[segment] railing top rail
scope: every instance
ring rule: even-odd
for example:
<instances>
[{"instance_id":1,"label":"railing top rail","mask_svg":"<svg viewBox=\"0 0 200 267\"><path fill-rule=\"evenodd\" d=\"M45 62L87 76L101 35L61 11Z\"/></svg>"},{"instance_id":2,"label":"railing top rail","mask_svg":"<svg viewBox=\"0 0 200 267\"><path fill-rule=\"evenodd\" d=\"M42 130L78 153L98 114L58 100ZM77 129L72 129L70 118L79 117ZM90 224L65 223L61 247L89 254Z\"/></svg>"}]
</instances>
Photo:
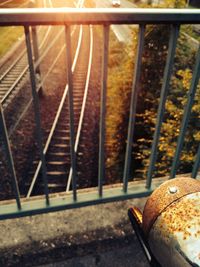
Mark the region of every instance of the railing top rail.
<instances>
[{"instance_id":1,"label":"railing top rail","mask_svg":"<svg viewBox=\"0 0 200 267\"><path fill-rule=\"evenodd\" d=\"M130 24L139 23L150 24L154 23L159 24L169 24L178 23L182 24L193 23L200 24L200 9L162 9L128 8L83 8L85 9L77 8L18 8L8 9L0 9L0 26L17 25L52 25L75 24Z\"/></svg>"}]
</instances>

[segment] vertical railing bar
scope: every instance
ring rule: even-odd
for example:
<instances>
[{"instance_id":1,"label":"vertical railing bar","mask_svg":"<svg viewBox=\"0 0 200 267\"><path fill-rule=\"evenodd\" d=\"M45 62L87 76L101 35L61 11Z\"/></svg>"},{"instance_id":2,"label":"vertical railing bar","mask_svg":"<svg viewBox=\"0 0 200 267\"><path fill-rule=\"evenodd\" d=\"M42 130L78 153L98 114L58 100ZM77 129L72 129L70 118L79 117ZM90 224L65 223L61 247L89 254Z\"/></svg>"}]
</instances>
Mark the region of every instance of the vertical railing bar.
<instances>
[{"instance_id":1,"label":"vertical railing bar","mask_svg":"<svg viewBox=\"0 0 200 267\"><path fill-rule=\"evenodd\" d=\"M40 120L39 101L37 92L36 87L35 75L33 59L32 52L30 34L29 26L24 26L25 31L26 43L28 59L30 74L31 86L32 90L33 104L35 117L36 125L37 142L39 147L39 153L42 164L42 176L44 184L44 191L46 199L46 204L49 205L49 200L48 183L47 178L46 163L45 156L43 152L42 137L41 124Z\"/></svg>"},{"instance_id":2,"label":"vertical railing bar","mask_svg":"<svg viewBox=\"0 0 200 267\"><path fill-rule=\"evenodd\" d=\"M150 163L147 173L146 187L149 188L151 187L152 176L153 170L154 172L155 163L157 156L157 148L159 140L160 132L164 114L165 108L165 103L166 101L169 88L171 76L173 71L173 66L176 48L177 41L179 33L179 28L180 28L178 24L174 24L176 25L172 25L172 29L170 35L169 45L167 59L164 73L164 77L161 92L160 101L158 109L157 119L156 124L156 128L154 133L153 142L151 150Z\"/></svg>"},{"instance_id":3,"label":"vertical railing bar","mask_svg":"<svg viewBox=\"0 0 200 267\"><path fill-rule=\"evenodd\" d=\"M104 37L103 40L103 51L102 64L101 91L101 96L100 117L100 124L99 145L99 158L98 179L98 188L99 196L102 197L103 193L103 182L105 178L105 129L105 125L106 107L106 103L107 85L108 65L108 61L109 41L109 32L110 26L108 25L104 25L103 32Z\"/></svg>"},{"instance_id":4,"label":"vertical railing bar","mask_svg":"<svg viewBox=\"0 0 200 267\"><path fill-rule=\"evenodd\" d=\"M137 101L139 86L139 81L141 69L142 57L144 42L145 25L141 24L139 26L138 41L137 48L134 71L132 85L131 100L130 105L129 122L128 129L128 133L126 149L125 160L123 178L123 191L127 193L129 174L130 176L130 168L131 160L132 146L134 130L135 125L136 109Z\"/></svg>"},{"instance_id":5,"label":"vertical railing bar","mask_svg":"<svg viewBox=\"0 0 200 267\"><path fill-rule=\"evenodd\" d=\"M200 48L199 48L197 56L196 61L193 72L193 75L191 83L189 92L188 93L188 98L186 106L185 106L183 118L180 131L180 135L179 135L176 149L175 154L172 165L171 173L170 174L170 178L174 178L176 174L178 166L180 159L180 155L183 145L185 135L191 111L193 105L196 92L196 89L198 84L200 72Z\"/></svg>"},{"instance_id":6,"label":"vertical railing bar","mask_svg":"<svg viewBox=\"0 0 200 267\"><path fill-rule=\"evenodd\" d=\"M15 169L14 163L12 155L12 151L11 151L9 139L4 116L2 107L0 102L0 132L3 139L3 143L5 148L6 155L7 157L9 170L11 174L12 184L13 189L15 196L16 201L18 209L20 210L21 208L20 196L17 179Z\"/></svg>"},{"instance_id":7,"label":"vertical railing bar","mask_svg":"<svg viewBox=\"0 0 200 267\"><path fill-rule=\"evenodd\" d=\"M75 141L74 122L74 117L73 98L73 82L72 71L71 52L71 43L70 26L65 25L66 41L66 45L67 65L67 69L68 89L68 96L69 106L70 126L70 149L71 161L72 181L73 198L75 202L77 199L76 180L76 160L75 145Z\"/></svg>"},{"instance_id":8,"label":"vertical railing bar","mask_svg":"<svg viewBox=\"0 0 200 267\"><path fill-rule=\"evenodd\" d=\"M37 62L39 62L39 54L38 39L37 29L36 26L32 26L31 28L32 32L33 48L34 61L36 66L36 69L35 70L38 75L41 75L40 69L40 65L38 64L36 65Z\"/></svg>"},{"instance_id":9,"label":"vertical railing bar","mask_svg":"<svg viewBox=\"0 0 200 267\"><path fill-rule=\"evenodd\" d=\"M194 178L198 177L197 176L198 171L200 163L200 145L199 145L196 158L192 171L191 177Z\"/></svg>"}]
</instances>

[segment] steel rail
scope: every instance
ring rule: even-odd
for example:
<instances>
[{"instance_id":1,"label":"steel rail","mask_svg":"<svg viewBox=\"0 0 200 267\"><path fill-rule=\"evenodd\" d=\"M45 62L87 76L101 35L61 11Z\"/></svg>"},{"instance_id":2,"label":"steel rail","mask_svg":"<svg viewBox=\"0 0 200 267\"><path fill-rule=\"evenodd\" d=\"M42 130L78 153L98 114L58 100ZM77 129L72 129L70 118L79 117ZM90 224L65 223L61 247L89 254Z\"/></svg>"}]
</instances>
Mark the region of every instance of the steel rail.
<instances>
[{"instance_id":1,"label":"steel rail","mask_svg":"<svg viewBox=\"0 0 200 267\"><path fill-rule=\"evenodd\" d=\"M28 59L30 74L31 89L33 101L33 105L35 121L36 129L37 129L36 134L37 141L40 158L42 162L42 176L44 184L44 191L46 200L46 204L48 207L49 203L49 198L48 185L46 167L46 161L45 157L43 153L42 134L41 123L39 107L39 99L38 94L36 88L35 72L34 67L33 57L31 45L30 31L29 26L25 26L24 28L26 39L26 43Z\"/></svg>"},{"instance_id":2,"label":"steel rail","mask_svg":"<svg viewBox=\"0 0 200 267\"><path fill-rule=\"evenodd\" d=\"M49 134L43 151L43 152L45 156L47 152L53 136L59 118L68 92L68 84L67 84L64 91L61 101L59 106L53 123ZM38 164L30 186L28 192L26 196L26 198L29 198L31 195L35 184L41 168L42 164L42 163L40 160ZM72 73L74 72L78 58L80 51L81 44L82 40L82 36L83 30L81 25L79 36L79 39L76 51L73 62L72 67ZM66 45L63 45L62 49L61 50L65 49ZM80 1L79 2L81 6L84 3ZM74 33L75 30L74 29L72 33Z\"/></svg>"},{"instance_id":3,"label":"steel rail","mask_svg":"<svg viewBox=\"0 0 200 267\"><path fill-rule=\"evenodd\" d=\"M121 187L122 183L115 188L109 189L108 191L104 190L102 197L97 194L96 190L90 193L88 191L84 193L78 191L78 196L77 201L74 200L72 192L65 195L57 196L57 194L55 198L52 197L48 207L43 200L39 199L40 200L35 199L31 200L26 203L22 204L22 210L17 209L16 206L12 205L3 206L2 212L0 218L6 218L13 217L22 216L44 212L54 211L63 209L72 208L100 203L137 197L145 196L151 193L155 188L154 184L158 185L156 179L152 181L151 185L151 178L149 181L149 185L145 187L145 183L141 182L137 183L137 181L132 188L131 183L128 184L127 192L123 191ZM177 25L178 27L181 21L179 16L177 16ZM103 26L107 26L106 21ZM67 127L69 123L67 119ZM111 22L107 21L108 25ZM65 20L64 24L67 24ZM176 23L170 23L175 25ZM69 29L70 25L67 25ZM126 188L126 180L125 182L125 186ZM167 53L169 54L170 49ZM64 111L67 113L67 110ZM66 133L65 138L66 140Z\"/></svg>"},{"instance_id":4,"label":"steel rail","mask_svg":"<svg viewBox=\"0 0 200 267\"><path fill-rule=\"evenodd\" d=\"M0 76L0 83L3 79L9 72L19 61L26 52L26 50L25 48L15 60L9 67L10 68L7 68L5 72Z\"/></svg>"},{"instance_id":5,"label":"steel rail","mask_svg":"<svg viewBox=\"0 0 200 267\"><path fill-rule=\"evenodd\" d=\"M44 24L48 23L49 13L50 13L52 17L51 19L53 20L55 16L59 15L59 17L62 17L63 21L69 20L68 24L74 21L80 22L80 18L83 17L84 21L81 23L88 23L88 17L92 17L90 19L92 22L94 16L97 24L99 19L96 19L96 16L105 23L105 22L110 23L115 23L114 18L119 16L118 23L122 23L126 17L126 22L137 22L137 20L144 22L142 23L147 23L154 22L155 20L154 16L157 15L158 11L157 9L150 9L146 10L136 9L132 10L128 9L116 10L110 14L109 9L98 9L97 11L93 9L78 9L78 11L67 8L62 8L62 10L58 8L48 8L43 11L37 9L37 12L35 12L35 9L26 9L26 12L29 12L31 15L31 19L37 20L38 19L37 13L41 13L45 19L39 22ZM159 19L163 22L167 23L171 23L173 18L176 19L176 22L188 23L192 21L197 23L199 20L199 11L195 10L186 9L182 10L174 10L170 9L168 12L159 9L160 14ZM20 20L18 25L21 25L25 23L24 19L20 16L24 13L23 9L15 9L11 12L7 10L3 9L0 12L0 13L6 24L7 19L3 17L6 14L13 15L14 19L16 17ZM4 98L2 105L11 93L13 89L10 89ZM148 20L144 19L144 14L151 14L151 17L148 16ZM73 15L74 20L71 20L71 16L66 15L69 14ZM170 20L168 22L168 16L170 16ZM56 23L59 23L56 18ZM82 1L80 5L81 6L83 1ZM54 24L53 22L49 24ZM39 64L37 62L37 67ZM0 22L1 25L1 19Z\"/></svg>"},{"instance_id":6,"label":"steel rail","mask_svg":"<svg viewBox=\"0 0 200 267\"><path fill-rule=\"evenodd\" d=\"M47 152L50 144L56 127L63 107L65 102L68 91L68 85L67 83L59 106L53 123L49 134L43 151L43 152L45 156ZM36 181L40 170L42 165L42 163L40 160L39 162L34 175L30 186L28 192L26 196L26 198L28 198L30 197ZM74 72L75 68L79 53L80 53L80 44L82 41L82 28L81 26L79 37L79 39L75 55L73 62L72 68L72 72ZM64 47L65 49L65 46Z\"/></svg>"},{"instance_id":7,"label":"steel rail","mask_svg":"<svg viewBox=\"0 0 200 267\"><path fill-rule=\"evenodd\" d=\"M6 101L11 94L12 92L20 81L21 81L24 76L29 68L28 64L20 73L20 75L18 77L9 89L1 100L1 104L4 105Z\"/></svg>"},{"instance_id":8,"label":"steel rail","mask_svg":"<svg viewBox=\"0 0 200 267\"><path fill-rule=\"evenodd\" d=\"M19 76L7 91L1 100L0 100L2 105L5 105L6 101L10 98L9 97L13 92L13 91L17 85L26 74L27 74L26 71L28 71L28 64L24 62L24 64L22 61L22 66L23 64L25 65L24 69L22 69L20 70L20 74ZM56 41L60 36L64 30L63 28L56 36L47 48L42 54L35 64L35 69L37 69L37 68L42 61L44 59L48 52L55 43ZM23 60L23 56L25 55L26 51L26 49L24 49L17 58L3 74L0 78L0 82L8 75L10 71L12 71L20 60ZM45 35L40 44L39 49L41 50L45 43L48 37L51 30L52 26L49 26L47 31L46 31ZM41 88L45 81L47 77L47 75L44 76L38 87ZM53 7L51 0L48 0L51 7ZM79 5L81 6L83 1L81 3L81 0ZM12 128L16 128L16 124L15 126ZM17 121L17 126L18 124L18 119ZM40 27L39 31L41 29ZM45 5L45 0L44 3ZM30 101L28 104L29 105ZM9 135L10 137L10 132Z\"/></svg>"},{"instance_id":9,"label":"steel rail","mask_svg":"<svg viewBox=\"0 0 200 267\"><path fill-rule=\"evenodd\" d=\"M45 57L46 57L49 51L54 45L56 43L63 32L64 29L61 29L54 39L42 55L35 64L35 68L37 68ZM50 72L51 72L55 65L57 61L58 60L54 60L52 64L45 75L42 77L42 81L41 81L39 86L37 87L42 87L42 86L46 80ZM57 57L55 58L58 59L62 53L64 49L64 45L59 52ZM38 89L39 91L39 88Z\"/></svg>"},{"instance_id":10,"label":"steel rail","mask_svg":"<svg viewBox=\"0 0 200 267\"><path fill-rule=\"evenodd\" d=\"M15 88L26 74L28 74L27 72L29 68L29 67L28 63L25 63L26 65L24 69L20 70L20 74L18 77L7 91L6 93L1 100L1 104L4 105ZM50 49L60 36L62 34L58 34L56 37L48 47L40 58L36 63L34 67L34 69L36 69L47 54L48 53ZM49 26L42 43L40 44L39 49L42 49L42 47L47 39L52 26ZM13 70L13 69L19 61L24 59L22 58L25 54L26 51L24 50L25 51L21 53L21 57L17 59L19 59L14 66L13 64L11 70L9 67L9 71ZM7 75L9 72L6 73L6 74ZM41 85L40 86L41 88Z\"/></svg>"},{"instance_id":11,"label":"steel rail","mask_svg":"<svg viewBox=\"0 0 200 267\"><path fill-rule=\"evenodd\" d=\"M142 23L150 23L157 22L158 24L158 19L164 23L172 23L175 21L181 23L187 23L192 22L199 23L200 21L199 11L187 9L188 10L176 9L177 10L172 9L168 10L158 9L150 9L146 10L140 9L121 9L109 11L110 10L100 9L95 10L93 9L80 9L74 10L70 8L61 8L63 9L55 8L46 8L45 10L39 9L27 9L4 9L0 10L0 25L9 25L10 22L15 23L17 18L17 25L22 25L27 24L23 15L26 13L30 14L29 19L30 23L34 23L36 19L41 22L36 22L44 25L49 24L60 24L62 19L62 24L67 20L69 24L72 23L89 23L89 21L93 21L95 19L95 23L109 23L109 24L117 22L118 24L126 22L134 23L135 22L142 21ZM143 17L148 14L152 16L148 16L148 20ZM51 17L51 23L49 20L49 14ZM6 18L9 13L9 20ZM38 18L38 13L41 16Z\"/></svg>"},{"instance_id":12,"label":"steel rail","mask_svg":"<svg viewBox=\"0 0 200 267\"><path fill-rule=\"evenodd\" d=\"M92 61L93 49L93 34L92 27L90 24L90 49L89 58L88 69L87 74L85 87L84 92L83 102L82 104L80 116L79 120L78 129L76 135L75 146L74 148L76 154L78 148L80 137L81 132L83 123L83 119L84 117L86 104L88 93L90 76L91 72ZM70 186L72 179L72 168L70 168L70 170L67 182L66 192L68 192L70 188Z\"/></svg>"},{"instance_id":13,"label":"steel rail","mask_svg":"<svg viewBox=\"0 0 200 267\"><path fill-rule=\"evenodd\" d=\"M45 75L44 75L40 86L42 86L45 81L47 78L50 72L51 72L55 65L58 59L64 50L66 46L65 44L64 44L60 51L58 55L55 59L53 63ZM36 63L35 66L36 67L40 64L42 60L47 54L46 50L45 52ZM52 42L51 46L48 47L48 51L50 50L55 42ZM73 36L74 33L76 29L76 27L75 27L72 32L71 36ZM63 30L62 28L59 34L58 32L59 38L62 32L63 33L64 28ZM58 35L54 40L55 41L57 41L58 37L57 39Z\"/></svg>"},{"instance_id":14,"label":"steel rail","mask_svg":"<svg viewBox=\"0 0 200 267\"><path fill-rule=\"evenodd\" d=\"M41 42L41 47L42 47L47 39L52 27L51 25L49 28L48 26L48 29L46 33L44 38L43 39L42 44ZM50 7L53 8L53 5L51 0L48 0ZM45 6L45 2L44 0L44 4Z\"/></svg>"},{"instance_id":15,"label":"steel rail","mask_svg":"<svg viewBox=\"0 0 200 267\"><path fill-rule=\"evenodd\" d=\"M37 87L37 92L42 87L48 76L56 64L58 60L62 54L65 48L65 45L63 45L63 46L54 60L51 66L48 70L46 74L43 76L42 80L38 86ZM13 126L9 131L9 137L12 136L12 135L22 119L23 119L26 114L27 110L30 108L30 104L31 106L33 100L31 98L28 103L25 107L18 119ZM40 61L41 57L43 60L43 56L41 56L39 60L36 62L35 67L36 69L39 64L40 64L41 60ZM50 46L48 48L48 52L55 42L52 42ZM73 35L76 29L74 28L72 32L72 36ZM57 41L57 37L53 40L56 41ZM47 54L45 53L44 53L45 55ZM62 31L63 33L63 28ZM45 52L47 51L46 49Z\"/></svg>"},{"instance_id":16,"label":"steel rail","mask_svg":"<svg viewBox=\"0 0 200 267\"><path fill-rule=\"evenodd\" d=\"M29 67L27 61L26 62L24 56L26 53L26 49L27 48L23 49L19 56L16 59L9 67L1 76L0 78L0 82L4 79L5 79L9 72L13 71L16 66L19 66L17 65L21 60L22 67L25 66L24 68L19 70L20 75L18 77L7 91L0 101L2 105L5 105L6 101L10 98L9 97L13 92L13 91L17 85L27 73ZM46 30L45 35L40 44L39 47L40 51L42 49L48 37L51 30L52 26L49 26L47 32ZM38 67L41 61L36 63L35 65L35 69ZM48 0L51 7L53 7L52 4L51 0ZM21 43L23 42L24 38L23 36L23 40L22 38ZM46 3L44 0L44 4L46 5ZM45 52L46 54L46 51L49 49L46 49ZM39 30L40 32L41 28L41 26Z\"/></svg>"},{"instance_id":17,"label":"steel rail","mask_svg":"<svg viewBox=\"0 0 200 267\"><path fill-rule=\"evenodd\" d=\"M0 77L0 83L6 75L11 71L22 58L26 53L26 49L25 47L19 55L14 61L6 70ZM43 38L43 40L39 47L40 48L42 47L44 42L43 43L44 39ZM24 42L24 36L22 41L21 39L21 44L23 40ZM40 29L39 30L40 32ZM46 34L45 35L46 37Z\"/></svg>"},{"instance_id":18,"label":"steel rail","mask_svg":"<svg viewBox=\"0 0 200 267\"><path fill-rule=\"evenodd\" d=\"M5 76L10 72L8 71L11 71L22 58L26 53L26 48L24 48L17 58L14 61L6 70L0 77L0 82L2 81ZM45 34L45 36L42 41L39 47L40 50L43 46L45 41L46 41L48 33L49 33L49 28L52 28L50 27L52 26L48 27L48 31ZM23 38L20 42L21 44L24 40L24 36ZM39 30L40 32L41 30L41 26Z\"/></svg>"},{"instance_id":19,"label":"steel rail","mask_svg":"<svg viewBox=\"0 0 200 267\"><path fill-rule=\"evenodd\" d=\"M19 124L20 122L26 114L27 110L30 108L30 104L31 106L33 100L31 98L30 100L15 123L11 128L8 134L10 138ZM51 66L47 72L43 77L41 82L40 83L37 88L37 92L42 87L47 78L49 74L52 70L57 62L57 61L63 52L65 48L66 45L64 44L60 51L58 55L53 62ZM54 39L45 51L40 57L36 63L35 64L35 69L36 69L47 54L49 50L50 50L62 33L63 33L64 29L61 29L61 30ZM72 37L75 31L77 26L75 25L72 32ZM83 1L79 1L79 3L78 3L80 6L83 5Z\"/></svg>"},{"instance_id":20,"label":"steel rail","mask_svg":"<svg viewBox=\"0 0 200 267\"><path fill-rule=\"evenodd\" d=\"M22 58L26 53L26 48L24 49L23 50L15 60L6 70L0 77L0 83L6 75L11 71ZM42 42L39 47L40 50L43 46L48 36L49 32L49 28L53 27L51 26L50 26L45 34L45 36L42 41ZM41 61L37 63L38 65ZM21 42L25 39L23 37L23 40ZM3 102L2 99L1 102ZM40 29L39 30L40 32Z\"/></svg>"}]
</instances>

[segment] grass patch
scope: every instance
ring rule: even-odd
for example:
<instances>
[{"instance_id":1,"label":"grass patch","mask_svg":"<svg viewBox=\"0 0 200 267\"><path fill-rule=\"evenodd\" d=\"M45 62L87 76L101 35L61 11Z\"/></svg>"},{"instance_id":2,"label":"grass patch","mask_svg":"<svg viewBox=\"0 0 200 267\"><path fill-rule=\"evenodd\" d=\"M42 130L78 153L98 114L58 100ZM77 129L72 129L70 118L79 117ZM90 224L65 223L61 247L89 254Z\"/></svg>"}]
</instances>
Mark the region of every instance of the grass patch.
<instances>
[{"instance_id":1,"label":"grass patch","mask_svg":"<svg viewBox=\"0 0 200 267\"><path fill-rule=\"evenodd\" d=\"M4 56L8 51L16 42L17 41L23 36L23 27L18 27L12 26L14 27L1 27L0 30L0 40L1 38L0 47L0 58Z\"/></svg>"},{"instance_id":2,"label":"grass patch","mask_svg":"<svg viewBox=\"0 0 200 267\"><path fill-rule=\"evenodd\" d=\"M197 40L199 43L200 41L200 36L198 32L196 31L195 30L193 26L194 25L182 25L181 28L181 30L189 35L193 38Z\"/></svg>"}]
</instances>

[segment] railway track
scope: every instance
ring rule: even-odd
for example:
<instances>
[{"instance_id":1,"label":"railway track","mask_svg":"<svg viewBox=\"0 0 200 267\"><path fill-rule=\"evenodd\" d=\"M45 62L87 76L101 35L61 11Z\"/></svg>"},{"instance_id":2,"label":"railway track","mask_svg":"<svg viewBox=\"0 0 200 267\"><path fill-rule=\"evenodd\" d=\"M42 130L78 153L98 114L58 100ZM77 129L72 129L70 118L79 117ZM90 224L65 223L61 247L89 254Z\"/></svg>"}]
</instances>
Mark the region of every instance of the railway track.
<instances>
[{"instance_id":1,"label":"railway track","mask_svg":"<svg viewBox=\"0 0 200 267\"><path fill-rule=\"evenodd\" d=\"M13 99L19 91L22 86L23 83L27 80L28 76L29 67L28 65L26 53L26 49L24 46L24 37L20 42L20 46L22 47L22 51L20 53L14 60L7 68L7 69L0 73L0 101L4 109L11 103ZM40 38L39 42L40 44L39 48L39 52L42 56L43 52L47 49L47 41L52 27L50 26L49 25L48 29L40 27L38 31ZM52 6L52 2L49 0L47 5L47 2L46 5L47 6Z\"/></svg>"},{"instance_id":2,"label":"railway track","mask_svg":"<svg viewBox=\"0 0 200 267\"><path fill-rule=\"evenodd\" d=\"M27 80L22 88L19 89L19 95L18 93L14 96L10 98L11 105L8 105L8 109L4 107L4 112L9 135L12 148L13 155L15 163L17 175L20 184L26 183L24 170L26 170L27 162L30 164L29 155L32 155L33 151L28 149L33 145L29 143L34 133L35 122L34 121L34 117L31 113L32 107L32 100L30 84ZM38 63L39 65L44 58L43 68L44 66L46 69L43 73L43 82L49 80L49 76L51 76L54 71L54 68L58 66L61 57L63 59L63 53L65 50L64 29L66 28L57 26L53 27L50 26L48 29L52 27L51 31L54 35L53 41L48 43L45 53L39 58ZM7 169L7 165L6 161L0 147L0 170L3 175L4 172L4 178L0 184L0 188L2 188L2 192L10 193L9 177L9 173ZM71 30L71 36L73 36L74 41L74 45L76 45L78 32L79 32L79 27L74 26ZM83 5L83 0L78 2L79 7ZM4 194L2 193L1 196L2 200L4 198ZM44 32L47 34L47 25ZM24 98L24 92L26 92L25 101ZM48 129L46 134L43 135L48 135L49 131ZM40 97L40 103L43 98ZM11 92L14 93L16 88ZM44 38L40 43L44 42ZM72 51L72 55L74 55L74 51ZM44 140L48 139L45 136ZM54 59L52 60L53 55L54 55ZM48 54L50 51L50 57ZM13 55L15 59L16 55ZM38 66L35 64L35 68ZM4 69L5 72L9 72ZM18 151L20 146L20 152ZM9 66L10 70L12 68Z\"/></svg>"},{"instance_id":3,"label":"railway track","mask_svg":"<svg viewBox=\"0 0 200 267\"><path fill-rule=\"evenodd\" d=\"M71 180L71 170L70 147L70 122L68 98L68 86L67 84L62 99L46 144L45 146L44 153L46 156L47 173L48 181L48 185L50 193L66 191L70 190ZM84 113L87 100L88 90L91 68L93 44L92 33L92 28L87 26L83 26L84 29L79 38L79 42L74 62L72 67L73 77L73 95L74 117L74 132L76 137L74 150L77 152L82 128L84 121ZM44 186L42 176L40 172L41 166L41 162L39 162L28 190L27 197L29 197L33 194L39 195L44 193ZM88 43L90 43L90 48L89 50Z\"/></svg>"},{"instance_id":4,"label":"railway track","mask_svg":"<svg viewBox=\"0 0 200 267\"><path fill-rule=\"evenodd\" d=\"M49 181L49 185L50 193L69 190L71 186L71 175L70 168L71 166L69 150L69 142L70 138L69 133L69 121L68 117L69 113L67 99L67 92L63 100L63 106L60 110L60 116L57 116L57 123L55 123L53 132L53 134L49 128L43 129L47 134L44 140L48 141L44 146L47 162L47 174ZM84 26L84 39L80 46L80 55L78 58L77 68L73 63L74 91L74 122L76 139L75 142L75 149L80 166L84 161L82 157L85 153L85 145L79 145L79 140L84 138L81 133L83 127L85 132L89 133L88 126L88 120L84 118L85 106L88 105L87 100L89 78L89 72L86 71L86 67L91 66L86 59L86 55L89 53L88 49L89 37L91 29L88 27ZM29 197L30 195L41 194L43 193L43 183L41 177L40 168L37 167L33 178L34 182L31 183L26 180L20 178L19 182L20 184L20 192L25 196ZM25 159L23 161L24 155L15 157L18 164L17 169L19 173L19 177L21 175L20 167L23 171ZM63 52L66 48L64 44L57 55L48 72L52 71L57 59L63 56ZM74 34L72 41L75 47L79 27L74 26L72 29L71 36ZM17 127L16 119L14 117L10 133L10 137ZM11 93L8 98L11 103L17 99L16 96L10 97L13 93L15 94L15 88ZM29 104L21 116L25 118L27 117L26 113L30 107L32 99L30 99ZM54 44L47 47L53 48L57 38L54 38ZM59 34L63 36L63 29L60 28ZM83 5L83 1L79 1L79 5ZM42 55L39 60L38 65L42 60ZM16 139L13 134L13 143ZM58 32L58 30L52 27L54 31ZM85 81L88 85L84 88ZM48 73L44 73L47 79ZM13 78L15 74L10 74ZM48 53L47 49L45 49L47 55ZM74 55L74 51L72 51L72 56ZM15 64L20 66L19 62ZM31 155L34 152L30 151ZM33 164L36 164L36 159ZM90 53L90 59L91 57L91 51ZM11 65L9 69L12 69ZM85 79L87 75L88 79ZM19 118L20 121L23 118ZM25 133L29 133L26 130ZM41 164L40 161L38 166ZM23 125L21 129L23 130ZM88 54L87 58L89 58ZM59 36L58 41L59 43Z\"/></svg>"},{"instance_id":5,"label":"railway track","mask_svg":"<svg viewBox=\"0 0 200 267\"><path fill-rule=\"evenodd\" d=\"M20 110L11 118L9 115L8 132L10 137L13 134L30 107L32 102L32 98L30 94L31 90L27 88L25 93L18 94L22 87L27 84L28 79L29 75L29 68L27 60L26 51L24 47L22 51L12 63L8 63L8 66L5 70L5 65L2 73L0 70L0 101L4 110L8 107L11 102L12 104L14 99L16 106L20 107ZM38 30L39 40L39 58L35 64L35 71L42 63L48 56L49 52L51 52L57 42L62 43L61 39L64 35L64 27L58 27L60 28L48 26L44 27L40 27ZM65 47L66 46L62 46L60 50L59 54L56 60L52 63L47 72L42 75L42 80L40 75L36 75L37 88L38 92L42 86L48 78L49 74L53 69L58 59ZM52 0L48 0L43 4L49 7L53 7ZM72 32L72 36L79 28L75 26ZM83 0L78 2L78 6L83 6ZM8 112L13 114L12 107L10 112ZM21 104L25 101L24 105ZM23 44L20 45L23 47ZM19 97L19 101L17 100ZM20 42L23 43L23 41Z\"/></svg>"},{"instance_id":6,"label":"railway track","mask_svg":"<svg viewBox=\"0 0 200 267\"><path fill-rule=\"evenodd\" d=\"M6 69L3 65L2 72L0 69L0 101L4 109L10 104L17 94L24 83L27 81L29 68L27 60L24 38L20 42L20 46L23 47L22 50L12 63L7 66ZM38 68L39 64L41 64L42 60L46 57L49 51L55 43L64 32L64 28L58 30L51 26L46 27L39 27L38 31L38 35L39 51L40 57L35 64L35 68ZM44 1L44 6L49 7L54 7L51 0ZM40 82L44 82L46 80L40 81L38 78L38 91L40 87ZM82 6L82 1L81 4Z\"/></svg>"}]
</instances>

